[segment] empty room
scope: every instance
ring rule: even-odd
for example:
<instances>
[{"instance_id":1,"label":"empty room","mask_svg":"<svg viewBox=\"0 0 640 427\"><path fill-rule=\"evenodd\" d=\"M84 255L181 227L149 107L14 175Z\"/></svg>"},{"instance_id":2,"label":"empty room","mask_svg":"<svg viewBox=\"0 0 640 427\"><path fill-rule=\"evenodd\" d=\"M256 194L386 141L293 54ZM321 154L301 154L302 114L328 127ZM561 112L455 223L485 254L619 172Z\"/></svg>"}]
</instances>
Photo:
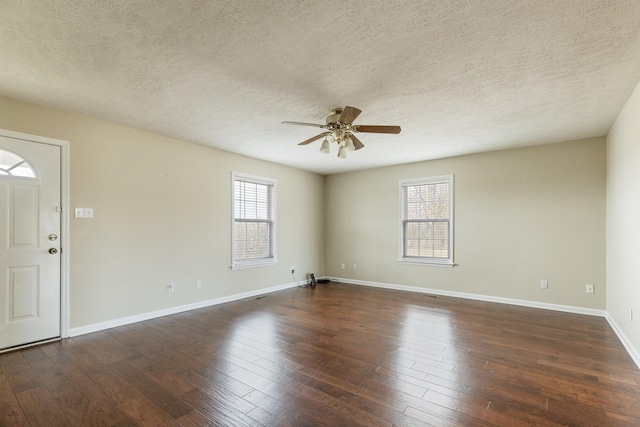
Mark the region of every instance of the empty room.
<instances>
[{"instance_id":1,"label":"empty room","mask_svg":"<svg viewBox=\"0 0 640 427\"><path fill-rule=\"evenodd\" d=\"M223 2L202 0L0 1L0 186L2 245L0 285L0 426L640 426L640 2L628 0L346 1Z\"/></svg>"}]
</instances>

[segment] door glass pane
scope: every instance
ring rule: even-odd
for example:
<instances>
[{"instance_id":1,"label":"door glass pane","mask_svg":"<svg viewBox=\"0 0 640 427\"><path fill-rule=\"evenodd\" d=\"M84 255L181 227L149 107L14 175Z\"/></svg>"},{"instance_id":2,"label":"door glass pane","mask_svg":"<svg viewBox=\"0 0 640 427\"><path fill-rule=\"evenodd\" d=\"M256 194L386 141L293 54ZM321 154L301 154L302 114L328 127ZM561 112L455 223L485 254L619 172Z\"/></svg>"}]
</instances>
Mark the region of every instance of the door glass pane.
<instances>
[{"instance_id":1,"label":"door glass pane","mask_svg":"<svg viewBox=\"0 0 640 427\"><path fill-rule=\"evenodd\" d=\"M36 177L34 170L28 162L19 156L13 153L4 150L0 150L0 175L4 175L32 178Z\"/></svg>"}]
</instances>

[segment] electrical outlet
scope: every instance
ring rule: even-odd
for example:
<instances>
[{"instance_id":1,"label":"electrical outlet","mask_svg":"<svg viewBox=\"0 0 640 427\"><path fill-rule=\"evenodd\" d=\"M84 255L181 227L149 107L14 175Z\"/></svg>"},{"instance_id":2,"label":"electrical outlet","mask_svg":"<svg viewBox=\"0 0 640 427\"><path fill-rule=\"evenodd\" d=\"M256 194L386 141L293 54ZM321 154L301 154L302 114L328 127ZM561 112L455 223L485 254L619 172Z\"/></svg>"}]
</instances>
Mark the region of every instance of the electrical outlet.
<instances>
[{"instance_id":1,"label":"electrical outlet","mask_svg":"<svg viewBox=\"0 0 640 427\"><path fill-rule=\"evenodd\" d=\"M199 279L197 279L196 282L196 288L201 288L202 286L202 281Z\"/></svg>"},{"instance_id":2,"label":"electrical outlet","mask_svg":"<svg viewBox=\"0 0 640 427\"><path fill-rule=\"evenodd\" d=\"M634 319L633 318L633 309L631 309L630 314L630 320L632 323Z\"/></svg>"},{"instance_id":3,"label":"electrical outlet","mask_svg":"<svg viewBox=\"0 0 640 427\"><path fill-rule=\"evenodd\" d=\"M549 288L548 287L548 280L541 280L540 283L540 288L545 289Z\"/></svg>"},{"instance_id":4,"label":"electrical outlet","mask_svg":"<svg viewBox=\"0 0 640 427\"><path fill-rule=\"evenodd\" d=\"M345 263L342 263L341 265L341 269L344 270L345 268Z\"/></svg>"},{"instance_id":5,"label":"electrical outlet","mask_svg":"<svg viewBox=\"0 0 640 427\"><path fill-rule=\"evenodd\" d=\"M592 284L586 284L586 293L591 294L595 293L594 292L594 285Z\"/></svg>"},{"instance_id":6,"label":"electrical outlet","mask_svg":"<svg viewBox=\"0 0 640 427\"><path fill-rule=\"evenodd\" d=\"M169 293L174 292L175 289L175 285L173 283L169 283L167 286L167 290Z\"/></svg>"},{"instance_id":7,"label":"electrical outlet","mask_svg":"<svg viewBox=\"0 0 640 427\"><path fill-rule=\"evenodd\" d=\"M293 266L291 266L291 274L294 274L295 270L295 267Z\"/></svg>"},{"instance_id":8,"label":"electrical outlet","mask_svg":"<svg viewBox=\"0 0 640 427\"><path fill-rule=\"evenodd\" d=\"M357 264L354 263L353 266L353 270L357 270Z\"/></svg>"}]
</instances>

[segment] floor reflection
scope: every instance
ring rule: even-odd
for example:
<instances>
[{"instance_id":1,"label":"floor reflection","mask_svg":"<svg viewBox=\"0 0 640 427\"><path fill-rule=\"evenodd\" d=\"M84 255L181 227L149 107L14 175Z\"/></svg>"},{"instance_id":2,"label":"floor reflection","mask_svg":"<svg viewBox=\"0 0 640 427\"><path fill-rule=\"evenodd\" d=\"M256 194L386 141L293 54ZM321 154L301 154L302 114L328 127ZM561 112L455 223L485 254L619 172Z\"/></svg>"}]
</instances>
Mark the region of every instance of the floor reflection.
<instances>
[{"instance_id":1,"label":"floor reflection","mask_svg":"<svg viewBox=\"0 0 640 427\"><path fill-rule=\"evenodd\" d=\"M406 393L416 397L424 398L430 390L434 388L433 382L438 383L442 378L451 381L457 381L457 374L455 370L458 355L456 350L455 329L451 323L451 314L446 310L426 306L410 305L405 310L398 328L397 348L392 359L393 363L390 369L394 376L395 382L394 388L402 393Z\"/></svg>"}]
</instances>

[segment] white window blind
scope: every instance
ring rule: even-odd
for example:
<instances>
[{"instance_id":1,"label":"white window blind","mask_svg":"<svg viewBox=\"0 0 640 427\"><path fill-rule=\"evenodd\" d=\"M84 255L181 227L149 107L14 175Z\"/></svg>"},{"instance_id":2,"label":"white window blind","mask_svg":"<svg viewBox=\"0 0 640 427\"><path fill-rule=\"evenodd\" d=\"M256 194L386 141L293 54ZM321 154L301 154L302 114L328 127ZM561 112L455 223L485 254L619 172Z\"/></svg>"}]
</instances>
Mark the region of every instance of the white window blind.
<instances>
[{"instance_id":1,"label":"white window blind","mask_svg":"<svg viewBox=\"0 0 640 427\"><path fill-rule=\"evenodd\" d=\"M243 267L275 262L275 223L274 219L275 205L275 180L248 176L233 173L233 180L233 267Z\"/></svg>"},{"instance_id":2,"label":"white window blind","mask_svg":"<svg viewBox=\"0 0 640 427\"><path fill-rule=\"evenodd\" d=\"M453 264L453 176L437 177L400 181L401 201L401 219L400 230L401 240L400 245L401 261L446 264Z\"/></svg>"}]
</instances>

